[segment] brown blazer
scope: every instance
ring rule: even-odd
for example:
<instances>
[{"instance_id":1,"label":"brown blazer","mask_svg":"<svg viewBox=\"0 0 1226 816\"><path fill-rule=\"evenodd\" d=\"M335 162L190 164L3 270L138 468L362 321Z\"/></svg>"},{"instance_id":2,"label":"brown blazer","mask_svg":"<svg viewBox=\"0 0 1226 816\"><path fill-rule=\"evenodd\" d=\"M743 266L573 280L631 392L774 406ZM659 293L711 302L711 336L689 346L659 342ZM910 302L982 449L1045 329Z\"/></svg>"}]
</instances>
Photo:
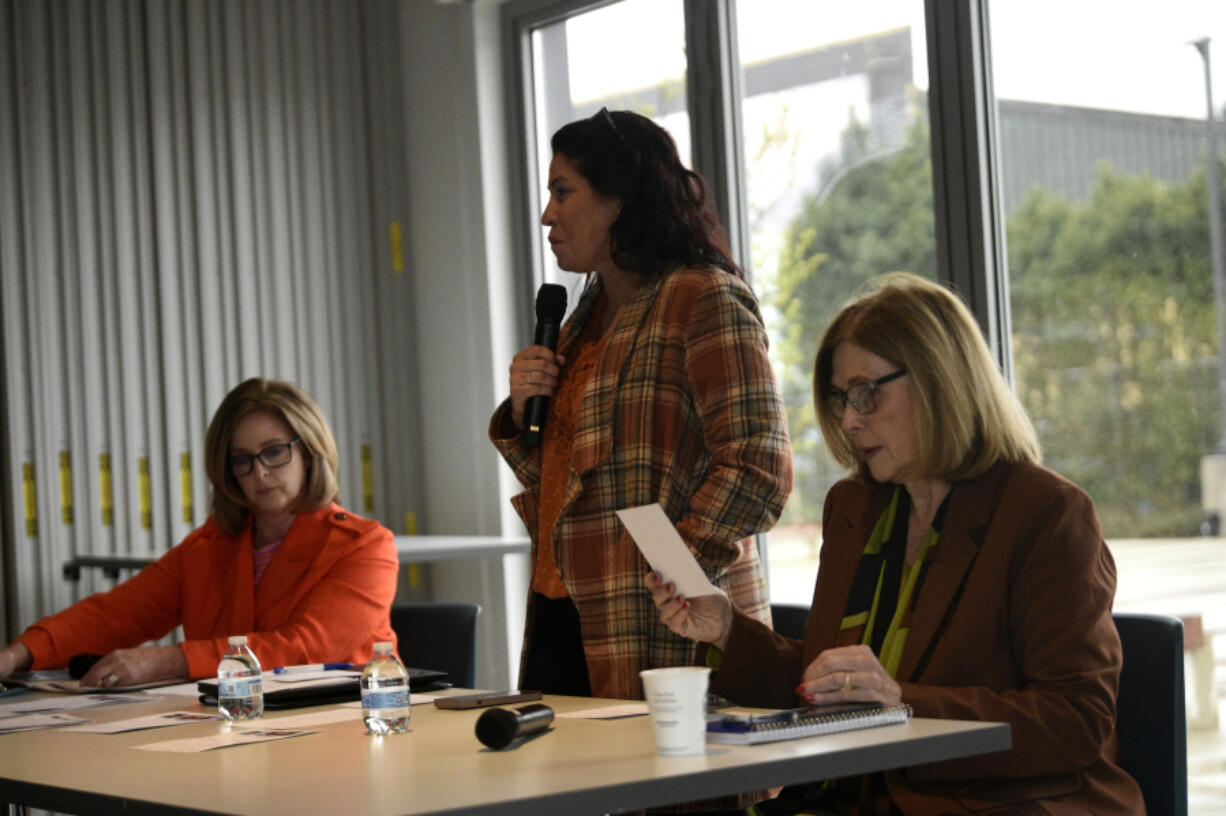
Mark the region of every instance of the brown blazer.
<instances>
[{"instance_id":1,"label":"brown blazer","mask_svg":"<svg viewBox=\"0 0 1226 816\"><path fill-rule=\"evenodd\" d=\"M1111 616L1116 580L1114 561L1103 540L1091 500L1084 491L1053 472L1029 464L998 464L980 477L953 486L941 534L915 608L899 672L902 697L922 717L1009 722L1012 728L1011 751L918 766L885 774L890 797L904 814L971 813L1136 814L1145 812L1139 787L1117 764L1115 702L1122 659L1120 641ZM848 478L831 489L825 506L820 570L804 642L790 641L738 613L713 690L740 703L782 707L798 704L794 691L803 670L821 651L834 646L851 581L870 532L894 488Z\"/></svg>"}]
</instances>

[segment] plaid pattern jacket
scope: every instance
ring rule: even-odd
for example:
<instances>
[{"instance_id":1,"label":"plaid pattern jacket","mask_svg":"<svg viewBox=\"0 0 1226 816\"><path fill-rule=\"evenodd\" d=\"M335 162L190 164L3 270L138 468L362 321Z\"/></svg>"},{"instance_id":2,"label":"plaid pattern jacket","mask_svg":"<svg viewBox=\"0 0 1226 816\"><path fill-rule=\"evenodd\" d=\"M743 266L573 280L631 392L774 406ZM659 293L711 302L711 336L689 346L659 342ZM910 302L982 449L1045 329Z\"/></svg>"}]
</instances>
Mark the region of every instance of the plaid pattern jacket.
<instances>
[{"instance_id":1,"label":"plaid pattern jacket","mask_svg":"<svg viewBox=\"0 0 1226 816\"><path fill-rule=\"evenodd\" d=\"M558 570L579 612L593 695L630 700L643 697L638 672L644 668L692 664L696 658L696 644L671 633L661 622L642 580L649 567L614 513L619 509L659 502L708 575L747 614L770 623L766 586L752 535L768 530L777 520L791 487L792 461L784 411L767 354L767 339L753 292L735 276L713 270L678 270L646 285L622 309L582 399L571 457L571 474L552 543ZM494 412L489 436L527 490L511 499L532 537L535 566L540 470L540 449L522 446L511 419L509 399ZM595 275L559 336L559 353L566 355L591 315L602 288ZM534 609L530 598L524 651L528 650Z\"/></svg>"}]
</instances>

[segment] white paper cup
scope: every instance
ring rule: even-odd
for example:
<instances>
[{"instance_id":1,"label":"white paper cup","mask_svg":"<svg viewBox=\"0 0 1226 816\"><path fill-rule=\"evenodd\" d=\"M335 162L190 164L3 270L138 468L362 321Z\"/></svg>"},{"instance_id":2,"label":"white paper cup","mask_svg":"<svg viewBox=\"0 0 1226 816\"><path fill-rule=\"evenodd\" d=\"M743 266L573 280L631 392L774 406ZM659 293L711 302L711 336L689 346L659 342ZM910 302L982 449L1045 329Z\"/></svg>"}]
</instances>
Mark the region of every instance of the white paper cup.
<instances>
[{"instance_id":1,"label":"white paper cup","mask_svg":"<svg viewBox=\"0 0 1226 816\"><path fill-rule=\"evenodd\" d=\"M706 715L707 692L710 669L706 667L674 667L645 670L640 672L648 705L657 748L661 756L678 756L705 754Z\"/></svg>"}]
</instances>

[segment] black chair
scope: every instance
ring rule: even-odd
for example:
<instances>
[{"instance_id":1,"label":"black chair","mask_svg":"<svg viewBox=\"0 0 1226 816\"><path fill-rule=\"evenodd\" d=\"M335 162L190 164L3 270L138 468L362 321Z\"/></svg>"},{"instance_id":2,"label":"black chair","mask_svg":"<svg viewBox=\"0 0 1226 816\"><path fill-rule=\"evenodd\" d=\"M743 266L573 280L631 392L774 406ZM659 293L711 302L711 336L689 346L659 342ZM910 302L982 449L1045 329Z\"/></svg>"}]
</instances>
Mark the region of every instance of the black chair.
<instances>
[{"instance_id":1,"label":"black chair","mask_svg":"<svg viewBox=\"0 0 1226 816\"><path fill-rule=\"evenodd\" d=\"M391 624L397 635L399 655L406 666L445 671L451 684L472 688L475 682L475 656L476 624L481 608L478 604L465 602L412 602L392 605Z\"/></svg>"},{"instance_id":2,"label":"black chair","mask_svg":"<svg viewBox=\"0 0 1226 816\"><path fill-rule=\"evenodd\" d=\"M771 605L771 611L774 631L781 635L798 640L803 639L805 629L810 612L810 607L801 605L780 603Z\"/></svg>"},{"instance_id":3,"label":"black chair","mask_svg":"<svg viewBox=\"0 0 1226 816\"><path fill-rule=\"evenodd\" d=\"M1117 727L1121 748L1121 765L1141 786L1149 816L1188 816L1186 724L1183 640L1183 624L1178 618L1151 614L1115 613L1114 618L1123 645L1123 662L1117 702Z\"/></svg>"}]
</instances>

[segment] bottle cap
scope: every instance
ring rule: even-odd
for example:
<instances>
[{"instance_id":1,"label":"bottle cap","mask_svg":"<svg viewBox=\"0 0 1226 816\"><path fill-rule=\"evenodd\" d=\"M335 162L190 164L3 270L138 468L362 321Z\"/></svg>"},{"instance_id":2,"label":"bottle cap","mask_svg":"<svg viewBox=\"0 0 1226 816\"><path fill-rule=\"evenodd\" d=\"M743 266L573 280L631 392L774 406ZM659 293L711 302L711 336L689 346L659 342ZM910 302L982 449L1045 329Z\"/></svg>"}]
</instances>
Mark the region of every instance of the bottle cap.
<instances>
[{"instance_id":1,"label":"bottle cap","mask_svg":"<svg viewBox=\"0 0 1226 816\"><path fill-rule=\"evenodd\" d=\"M238 645L245 645L247 642L247 637L244 635L236 635L228 637L228 642L231 646Z\"/></svg>"},{"instance_id":2,"label":"bottle cap","mask_svg":"<svg viewBox=\"0 0 1226 816\"><path fill-rule=\"evenodd\" d=\"M393 648L393 644L387 641L375 642L373 646L373 651L379 654L392 652Z\"/></svg>"}]
</instances>

